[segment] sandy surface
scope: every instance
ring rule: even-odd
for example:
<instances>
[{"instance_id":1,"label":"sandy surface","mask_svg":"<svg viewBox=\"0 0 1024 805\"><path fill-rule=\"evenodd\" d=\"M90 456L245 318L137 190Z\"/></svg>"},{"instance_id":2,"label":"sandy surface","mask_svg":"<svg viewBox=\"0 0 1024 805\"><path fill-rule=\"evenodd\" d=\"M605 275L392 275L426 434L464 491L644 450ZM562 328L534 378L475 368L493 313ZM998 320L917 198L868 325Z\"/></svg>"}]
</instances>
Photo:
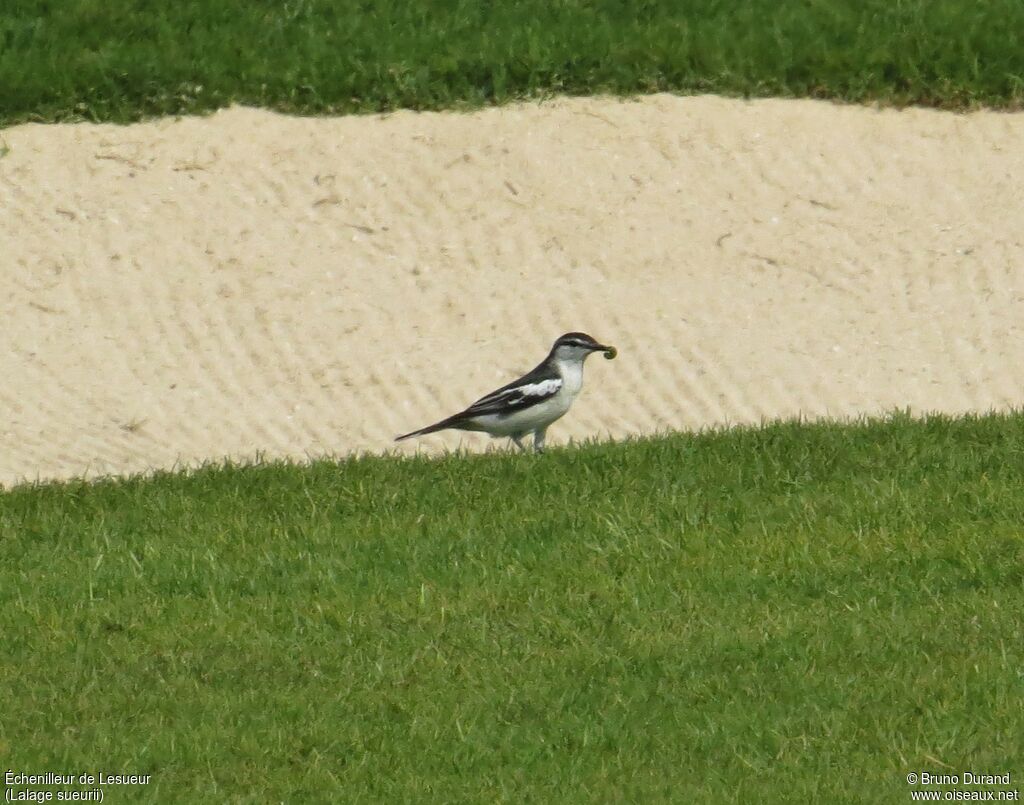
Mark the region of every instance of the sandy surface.
<instances>
[{"instance_id":1,"label":"sandy surface","mask_svg":"<svg viewBox=\"0 0 1024 805\"><path fill-rule=\"evenodd\" d=\"M620 347L618 361L590 360L582 398L549 435L550 442L801 415L842 416L893 409L960 411L1018 406L1024 399L1024 115L869 110L820 103L656 96L637 101L586 99L495 109L469 115L401 113L382 118L296 119L239 107L210 117L131 125L27 125L0 131L0 256L0 308L5 331L0 352L0 481L130 472L229 456L310 456L393 449L392 436L449 414L537 363L558 333L579 328ZM485 436L454 433L403 443L401 450L487 446Z\"/></svg>"}]
</instances>

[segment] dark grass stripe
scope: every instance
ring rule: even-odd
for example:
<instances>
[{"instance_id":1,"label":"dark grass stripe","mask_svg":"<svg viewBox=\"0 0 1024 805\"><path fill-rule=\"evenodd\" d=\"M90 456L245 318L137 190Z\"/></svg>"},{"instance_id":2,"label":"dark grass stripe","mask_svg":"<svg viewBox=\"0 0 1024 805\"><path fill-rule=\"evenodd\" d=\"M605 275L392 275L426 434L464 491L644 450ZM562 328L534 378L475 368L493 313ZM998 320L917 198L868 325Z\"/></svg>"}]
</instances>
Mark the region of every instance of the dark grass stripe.
<instances>
[{"instance_id":1,"label":"dark grass stripe","mask_svg":"<svg viewBox=\"0 0 1024 805\"><path fill-rule=\"evenodd\" d=\"M473 1L463 0L344 2L308 0L285 2L230 2L195 0L168 3L115 0L8 0L0 6L0 125L29 120L85 119L127 121L150 115L200 112L238 101L300 114L470 107L544 94L641 93L665 91L753 96L781 95L961 108L979 104L1018 109L1024 96L1024 5L1016 0L991 0L987 2L807 0L593 2L546 0Z\"/></svg>"}]
</instances>

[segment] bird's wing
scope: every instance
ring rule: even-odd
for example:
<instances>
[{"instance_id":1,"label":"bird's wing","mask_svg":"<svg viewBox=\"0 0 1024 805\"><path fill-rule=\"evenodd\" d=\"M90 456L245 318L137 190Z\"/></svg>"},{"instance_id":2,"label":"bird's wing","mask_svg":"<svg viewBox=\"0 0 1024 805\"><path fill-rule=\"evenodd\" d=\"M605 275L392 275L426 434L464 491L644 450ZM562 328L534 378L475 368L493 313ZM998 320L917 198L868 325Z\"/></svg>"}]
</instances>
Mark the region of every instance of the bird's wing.
<instances>
[{"instance_id":1,"label":"bird's wing","mask_svg":"<svg viewBox=\"0 0 1024 805\"><path fill-rule=\"evenodd\" d=\"M508 414L531 407L556 395L564 383L557 373L540 366L525 376L479 399L460 415L470 417L491 414Z\"/></svg>"}]
</instances>

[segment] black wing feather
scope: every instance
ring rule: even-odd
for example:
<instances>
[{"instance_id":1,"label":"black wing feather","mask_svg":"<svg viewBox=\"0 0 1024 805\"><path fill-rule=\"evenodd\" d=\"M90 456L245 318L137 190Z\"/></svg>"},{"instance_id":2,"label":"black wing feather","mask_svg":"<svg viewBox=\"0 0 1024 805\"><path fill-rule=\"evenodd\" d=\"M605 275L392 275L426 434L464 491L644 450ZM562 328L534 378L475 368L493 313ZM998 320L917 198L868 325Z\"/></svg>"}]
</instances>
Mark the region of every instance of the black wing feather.
<instances>
[{"instance_id":1,"label":"black wing feather","mask_svg":"<svg viewBox=\"0 0 1024 805\"><path fill-rule=\"evenodd\" d=\"M524 376L484 396L463 411L426 427L397 437L396 441L427 434L450 428L475 430L469 425L475 417L491 414L508 415L528 408L546 400L558 393L562 379L556 371L544 361ZM525 394L521 388L535 385L550 380L558 380L559 384L546 393Z\"/></svg>"},{"instance_id":2,"label":"black wing feather","mask_svg":"<svg viewBox=\"0 0 1024 805\"><path fill-rule=\"evenodd\" d=\"M490 414L511 414L542 402L557 394L561 383L561 376L545 363L541 363L527 374L516 380L482 397L458 415L461 419ZM521 390L525 387L533 386L551 380L559 380L559 386L552 387L549 392L526 394Z\"/></svg>"}]
</instances>

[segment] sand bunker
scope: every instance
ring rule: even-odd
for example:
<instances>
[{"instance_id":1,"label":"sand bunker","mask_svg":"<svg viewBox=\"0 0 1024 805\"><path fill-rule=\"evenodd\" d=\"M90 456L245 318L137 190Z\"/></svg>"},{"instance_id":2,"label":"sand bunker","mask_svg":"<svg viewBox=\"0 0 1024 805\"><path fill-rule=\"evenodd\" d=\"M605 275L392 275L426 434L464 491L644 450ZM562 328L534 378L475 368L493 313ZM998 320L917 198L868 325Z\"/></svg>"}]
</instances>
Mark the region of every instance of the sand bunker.
<instances>
[{"instance_id":1,"label":"sand bunker","mask_svg":"<svg viewBox=\"0 0 1024 805\"><path fill-rule=\"evenodd\" d=\"M451 413L535 364L560 332L581 329L620 347L618 361L590 360L586 387L572 412L549 431L550 442L795 416L844 416L893 409L960 411L1018 406L1024 399L1024 192L1024 114L881 111L811 102L653 96L636 101L583 99L462 113L302 120L239 107L204 118L133 125L27 125L0 131L0 238L3 347L0 351L0 482L136 471L232 456L307 456L393 449L391 437ZM401 445L403 450L487 446L486 436L452 433Z\"/></svg>"}]
</instances>

